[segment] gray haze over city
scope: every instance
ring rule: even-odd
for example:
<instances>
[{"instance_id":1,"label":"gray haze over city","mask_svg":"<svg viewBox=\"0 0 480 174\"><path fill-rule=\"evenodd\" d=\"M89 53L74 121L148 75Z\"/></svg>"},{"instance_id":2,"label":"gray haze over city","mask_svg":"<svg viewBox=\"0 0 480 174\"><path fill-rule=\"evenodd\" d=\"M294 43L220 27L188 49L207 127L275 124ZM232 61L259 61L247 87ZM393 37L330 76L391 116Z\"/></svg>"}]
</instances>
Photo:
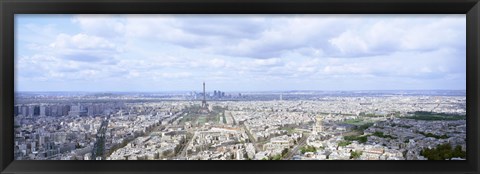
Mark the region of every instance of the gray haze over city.
<instances>
[{"instance_id":1,"label":"gray haze over city","mask_svg":"<svg viewBox=\"0 0 480 174\"><path fill-rule=\"evenodd\" d=\"M15 141L14 155L16 160L462 160L466 159L466 44L465 15L16 15L15 20Z\"/></svg>"}]
</instances>

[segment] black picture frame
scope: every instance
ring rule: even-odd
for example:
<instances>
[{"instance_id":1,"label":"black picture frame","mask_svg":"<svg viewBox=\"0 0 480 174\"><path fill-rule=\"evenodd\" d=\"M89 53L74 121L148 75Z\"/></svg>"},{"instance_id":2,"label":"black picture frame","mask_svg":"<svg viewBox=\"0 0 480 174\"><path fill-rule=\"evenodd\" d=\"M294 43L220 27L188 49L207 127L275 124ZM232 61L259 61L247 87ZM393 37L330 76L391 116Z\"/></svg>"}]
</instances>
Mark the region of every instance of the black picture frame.
<instances>
[{"instance_id":1,"label":"black picture frame","mask_svg":"<svg viewBox=\"0 0 480 174\"><path fill-rule=\"evenodd\" d=\"M479 77L480 24L480 5L479 0L114 0L2 0L0 4L1 21L0 96L0 172L5 174L18 173L458 173L467 174L479 172L479 123L478 114L480 109L478 103L480 97L479 88ZM466 14L467 44L467 151L467 160L463 161L17 161L13 160L13 118L14 90L14 14L129 14L266 14L318 14L322 13L333 14Z\"/></svg>"}]
</instances>

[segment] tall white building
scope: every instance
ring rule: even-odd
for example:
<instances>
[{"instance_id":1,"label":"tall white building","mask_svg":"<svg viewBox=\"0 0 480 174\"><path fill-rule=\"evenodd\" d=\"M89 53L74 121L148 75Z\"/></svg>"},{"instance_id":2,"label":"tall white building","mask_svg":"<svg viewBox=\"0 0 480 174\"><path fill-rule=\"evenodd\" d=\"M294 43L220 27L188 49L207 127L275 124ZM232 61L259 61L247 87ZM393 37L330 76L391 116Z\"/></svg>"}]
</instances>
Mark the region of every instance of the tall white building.
<instances>
[{"instance_id":1,"label":"tall white building","mask_svg":"<svg viewBox=\"0 0 480 174\"><path fill-rule=\"evenodd\" d=\"M46 116L46 106L40 106L40 116Z\"/></svg>"}]
</instances>

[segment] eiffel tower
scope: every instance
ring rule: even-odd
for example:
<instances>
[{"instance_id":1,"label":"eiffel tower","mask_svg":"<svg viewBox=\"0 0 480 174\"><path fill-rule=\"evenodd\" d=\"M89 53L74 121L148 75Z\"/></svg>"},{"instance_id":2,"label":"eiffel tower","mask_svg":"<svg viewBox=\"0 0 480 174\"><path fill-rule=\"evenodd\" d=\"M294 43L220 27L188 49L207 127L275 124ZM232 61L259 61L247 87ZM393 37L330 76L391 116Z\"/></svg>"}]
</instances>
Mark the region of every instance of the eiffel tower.
<instances>
[{"instance_id":1,"label":"eiffel tower","mask_svg":"<svg viewBox=\"0 0 480 174\"><path fill-rule=\"evenodd\" d=\"M202 108L204 109L208 109L208 106L206 100L205 84L205 83L204 81L203 84L203 93Z\"/></svg>"}]
</instances>

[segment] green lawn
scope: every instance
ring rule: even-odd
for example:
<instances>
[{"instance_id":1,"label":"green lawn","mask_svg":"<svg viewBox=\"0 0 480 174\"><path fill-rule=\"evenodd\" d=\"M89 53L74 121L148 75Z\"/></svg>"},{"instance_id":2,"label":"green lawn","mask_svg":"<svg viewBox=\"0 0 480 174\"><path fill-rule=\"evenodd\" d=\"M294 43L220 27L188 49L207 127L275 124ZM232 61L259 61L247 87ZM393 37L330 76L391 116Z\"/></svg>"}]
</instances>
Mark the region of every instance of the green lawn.
<instances>
[{"instance_id":1,"label":"green lawn","mask_svg":"<svg viewBox=\"0 0 480 174\"><path fill-rule=\"evenodd\" d=\"M346 124L357 125L357 126L362 125L365 123L363 119L348 119L350 120L346 120L342 123Z\"/></svg>"},{"instance_id":2,"label":"green lawn","mask_svg":"<svg viewBox=\"0 0 480 174\"><path fill-rule=\"evenodd\" d=\"M198 125L199 124L203 124L207 122L207 120L206 116L199 116L197 120Z\"/></svg>"}]
</instances>

